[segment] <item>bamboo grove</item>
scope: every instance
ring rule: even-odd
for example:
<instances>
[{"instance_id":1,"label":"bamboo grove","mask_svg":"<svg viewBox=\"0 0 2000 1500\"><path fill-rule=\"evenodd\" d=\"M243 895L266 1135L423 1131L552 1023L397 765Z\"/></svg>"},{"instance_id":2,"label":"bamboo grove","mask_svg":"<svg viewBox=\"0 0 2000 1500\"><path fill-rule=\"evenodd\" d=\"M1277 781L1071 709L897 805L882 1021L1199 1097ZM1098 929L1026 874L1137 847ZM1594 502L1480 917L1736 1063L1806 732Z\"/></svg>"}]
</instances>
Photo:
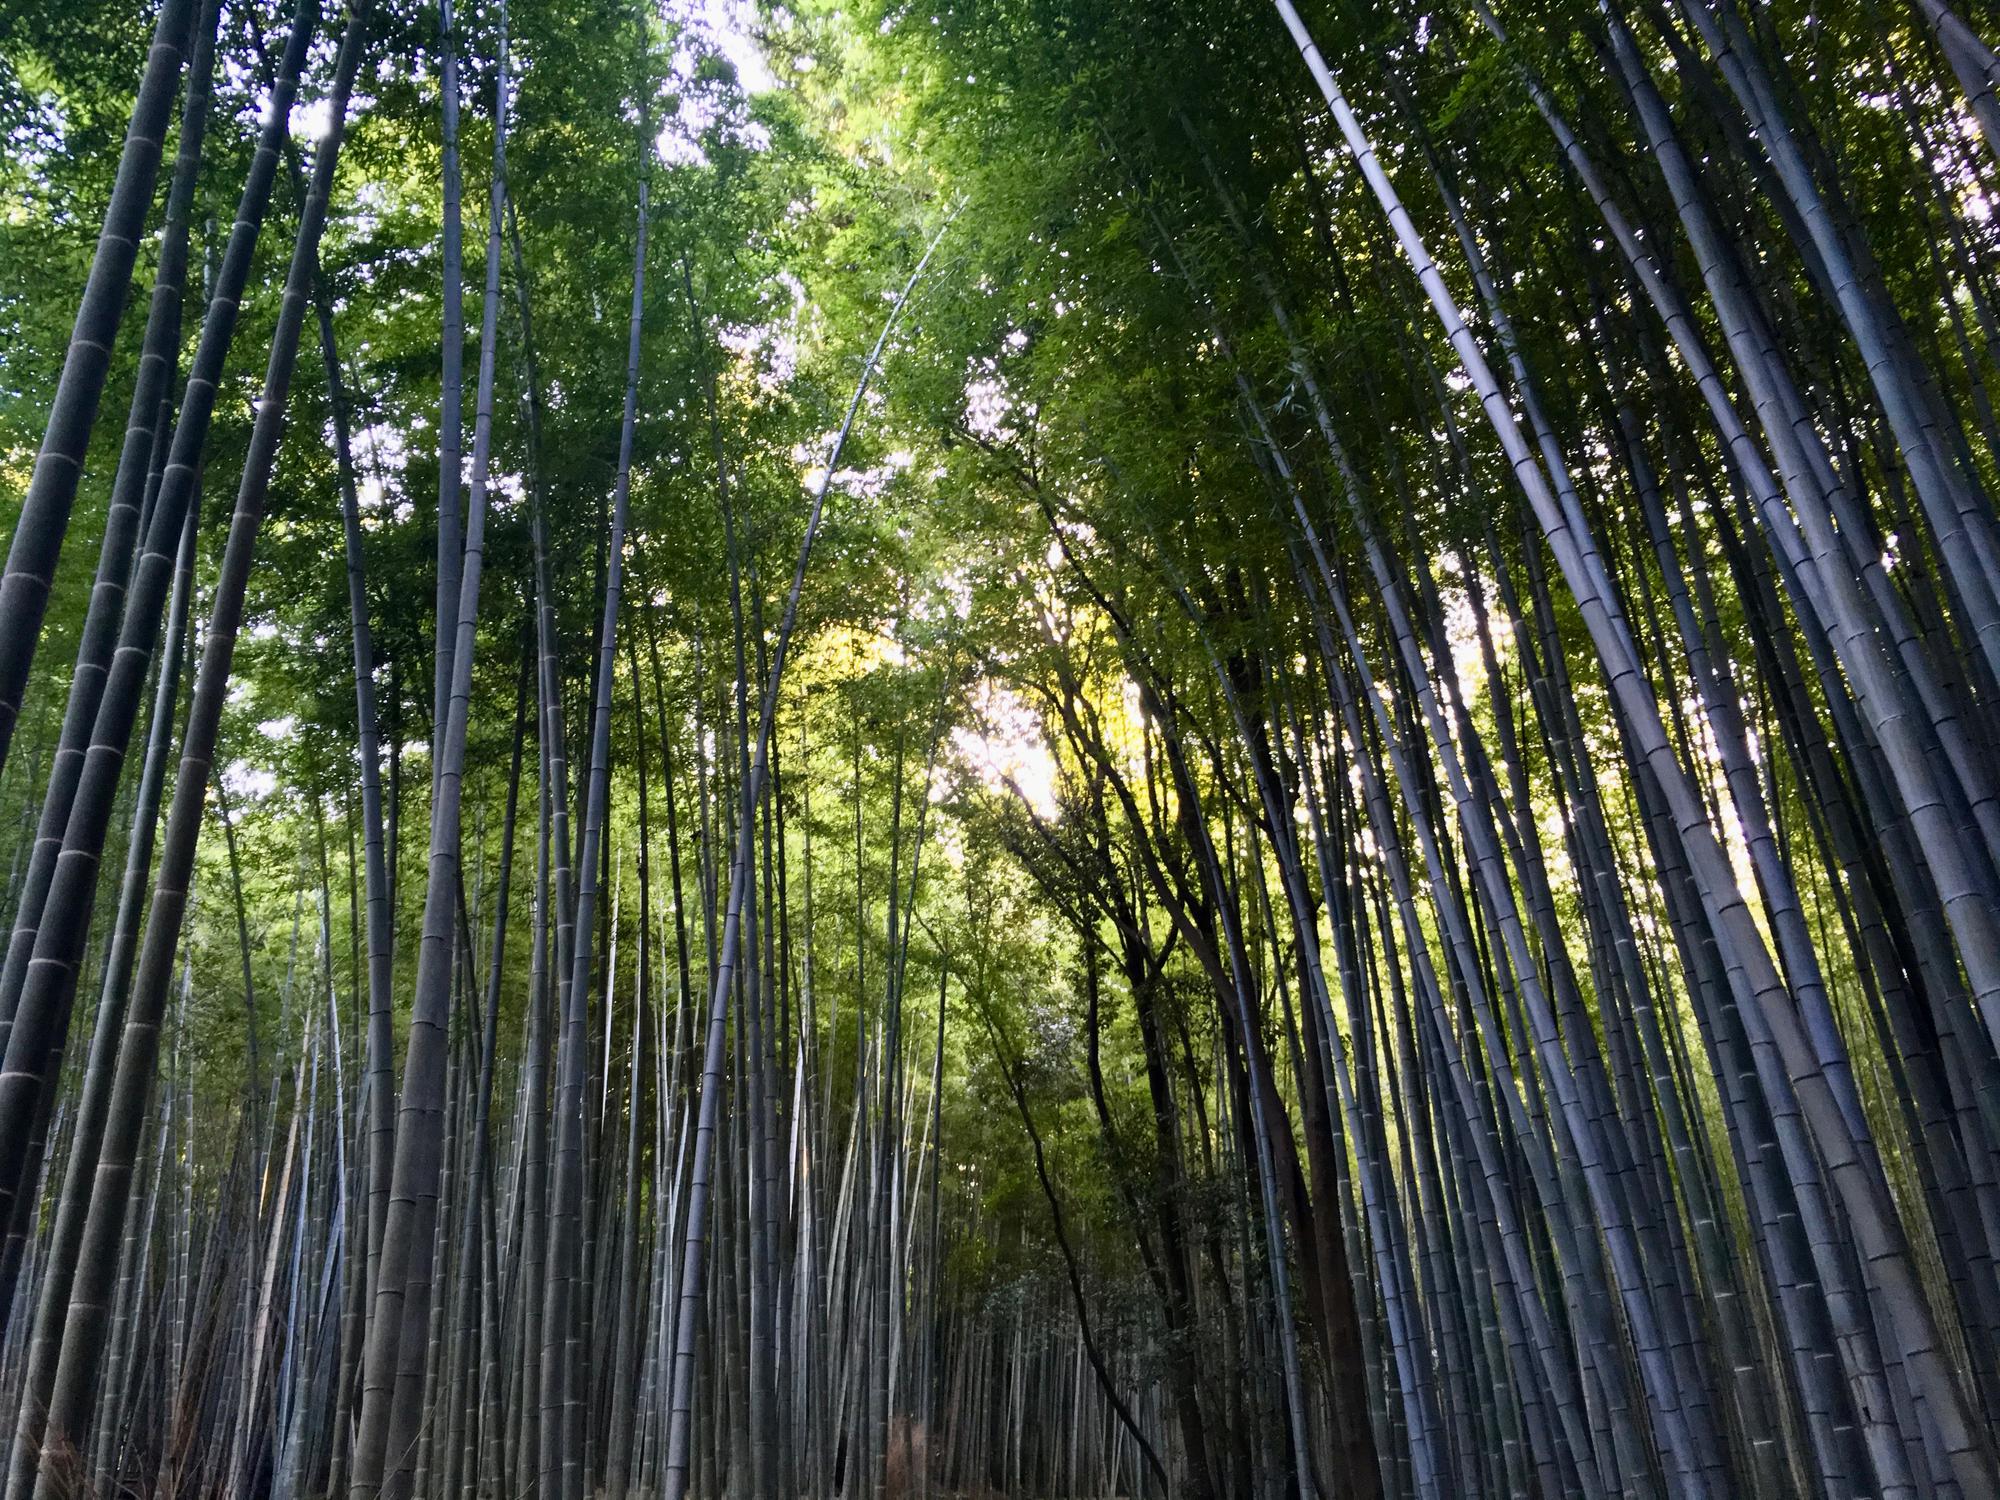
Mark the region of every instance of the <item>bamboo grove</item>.
<instances>
[{"instance_id":1,"label":"bamboo grove","mask_svg":"<svg viewBox=\"0 0 2000 1500\"><path fill-rule=\"evenodd\" d=\"M803 0L165 0L86 7L0 0L0 860L0 1498L686 1496L1906 1497L2000 1495L2000 15L1939 0L1226 0Z\"/></svg>"}]
</instances>

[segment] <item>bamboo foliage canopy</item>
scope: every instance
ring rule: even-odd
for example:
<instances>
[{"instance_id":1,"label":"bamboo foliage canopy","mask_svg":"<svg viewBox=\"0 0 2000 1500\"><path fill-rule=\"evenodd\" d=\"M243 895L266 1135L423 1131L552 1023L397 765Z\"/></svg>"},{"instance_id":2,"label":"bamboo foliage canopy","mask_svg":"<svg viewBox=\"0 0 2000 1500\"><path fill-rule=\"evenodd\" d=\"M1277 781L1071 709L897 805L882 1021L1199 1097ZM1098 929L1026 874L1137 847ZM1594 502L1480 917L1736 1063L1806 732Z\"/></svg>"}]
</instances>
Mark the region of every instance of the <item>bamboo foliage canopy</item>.
<instances>
[{"instance_id":1,"label":"bamboo foliage canopy","mask_svg":"<svg viewBox=\"0 0 2000 1500\"><path fill-rule=\"evenodd\" d=\"M1838 1500L2000 1496L2000 15L1952 0L933 0L113 0L0 0L0 1500L123 1494L379 1500L1187 1495L1192 1500Z\"/></svg>"}]
</instances>

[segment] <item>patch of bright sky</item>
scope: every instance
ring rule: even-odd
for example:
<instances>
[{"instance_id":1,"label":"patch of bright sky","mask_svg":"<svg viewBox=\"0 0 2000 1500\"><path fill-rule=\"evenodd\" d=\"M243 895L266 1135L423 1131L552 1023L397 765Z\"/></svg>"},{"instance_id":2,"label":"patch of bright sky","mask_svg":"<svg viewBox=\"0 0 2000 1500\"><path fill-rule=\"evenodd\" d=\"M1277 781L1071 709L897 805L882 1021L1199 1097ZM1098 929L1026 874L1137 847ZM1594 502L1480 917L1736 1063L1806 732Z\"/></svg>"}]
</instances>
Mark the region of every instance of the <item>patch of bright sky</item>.
<instances>
[{"instance_id":1,"label":"patch of bright sky","mask_svg":"<svg viewBox=\"0 0 2000 1500\"><path fill-rule=\"evenodd\" d=\"M1003 442L1013 437L1014 433L1006 419L1013 403L1007 385L993 360L975 360L964 387L965 421L967 429L988 442Z\"/></svg>"},{"instance_id":2,"label":"patch of bright sky","mask_svg":"<svg viewBox=\"0 0 2000 1500\"><path fill-rule=\"evenodd\" d=\"M1440 577L1440 597L1444 607L1446 632L1458 685L1476 700L1485 691L1485 665L1476 616L1469 593L1460 583ZM1504 668L1511 660L1511 626L1504 613L1492 600L1490 588L1482 591L1496 657Z\"/></svg>"},{"instance_id":3,"label":"patch of bright sky","mask_svg":"<svg viewBox=\"0 0 2000 1500\"><path fill-rule=\"evenodd\" d=\"M755 33L758 17L754 0L699 0L676 18L687 24L694 37L732 64L741 91L747 96L774 90L778 83ZM716 112L701 88L683 87L678 113L664 124L657 142L660 158L671 165L701 165L707 160L700 144L701 135L715 122ZM673 75L685 85L694 85L698 54L683 42L674 60ZM760 148L768 143L768 135L753 121L745 125L745 138Z\"/></svg>"},{"instance_id":4,"label":"patch of bright sky","mask_svg":"<svg viewBox=\"0 0 2000 1500\"><path fill-rule=\"evenodd\" d=\"M759 324L727 324L716 331L717 342L751 367L760 388L767 394L776 394L790 384L796 369L799 347L798 325L807 312L808 298L804 284L789 271L781 271L772 279L785 290L791 302L788 311Z\"/></svg>"},{"instance_id":5,"label":"patch of bright sky","mask_svg":"<svg viewBox=\"0 0 2000 1500\"><path fill-rule=\"evenodd\" d=\"M331 100L322 98L294 107L290 119L290 130L295 139L318 142L326 138L331 125Z\"/></svg>"},{"instance_id":6,"label":"patch of bright sky","mask_svg":"<svg viewBox=\"0 0 2000 1500\"><path fill-rule=\"evenodd\" d=\"M909 468L914 458L907 450L897 450L887 455L881 464L864 469L846 467L834 472L832 486L855 498L871 498L881 495L897 474ZM808 483L816 486L824 472L824 465L809 470Z\"/></svg>"},{"instance_id":7,"label":"patch of bright sky","mask_svg":"<svg viewBox=\"0 0 2000 1500\"><path fill-rule=\"evenodd\" d=\"M954 568L946 571L937 581L936 592L919 598L912 603L910 613L917 620L930 621L949 616L962 620L970 619L973 600L971 579L963 568ZM899 455L892 454L889 461L894 462ZM902 457L907 464L909 455L903 453Z\"/></svg>"},{"instance_id":8,"label":"patch of bright sky","mask_svg":"<svg viewBox=\"0 0 2000 1500\"><path fill-rule=\"evenodd\" d=\"M407 499L392 498L386 477L391 470L401 472L407 456L406 435L396 427L386 424L366 424L354 435L354 449L363 458L356 488L358 508L365 514L390 509L397 518L405 518L412 513Z\"/></svg>"},{"instance_id":9,"label":"patch of bright sky","mask_svg":"<svg viewBox=\"0 0 2000 1500\"><path fill-rule=\"evenodd\" d=\"M24 173L38 179L44 167L62 147L68 122L60 101L53 92L36 93L23 101L24 107L15 127L5 138L4 149L10 162ZM10 205L10 214L21 212L20 205Z\"/></svg>"},{"instance_id":10,"label":"patch of bright sky","mask_svg":"<svg viewBox=\"0 0 2000 1500\"><path fill-rule=\"evenodd\" d=\"M239 758L227 763L222 770L222 776L233 806L239 809L243 803L268 797L277 789L276 773Z\"/></svg>"},{"instance_id":11,"label":"patch of bright sky","mask_svg":"<svg viewBox=\"0 0 2000 1500\"><path fill-rule=\"evenodd\" d=\"M1038 716L1018 694L991 679L978 682L971 694L975 723L955 727L951 736L954 749L985 785L996 792L1021 796L1037 815L1049 820L1061 816L1057 794L1058 766L1045 741Z\"/></svg>"},{"instance_id":12,"label":"patch of bright sky","mask_svg":"<svg viewBox=\"0 0 2000 1500\"><path fill-rule=\"evenodd\" d=\"M735 68L740 82L746 93L766 92L776 87L776 79L754 34L757 17L754 0L701 0L699 14L702 25Z\"/></svg>"}]
</instances>

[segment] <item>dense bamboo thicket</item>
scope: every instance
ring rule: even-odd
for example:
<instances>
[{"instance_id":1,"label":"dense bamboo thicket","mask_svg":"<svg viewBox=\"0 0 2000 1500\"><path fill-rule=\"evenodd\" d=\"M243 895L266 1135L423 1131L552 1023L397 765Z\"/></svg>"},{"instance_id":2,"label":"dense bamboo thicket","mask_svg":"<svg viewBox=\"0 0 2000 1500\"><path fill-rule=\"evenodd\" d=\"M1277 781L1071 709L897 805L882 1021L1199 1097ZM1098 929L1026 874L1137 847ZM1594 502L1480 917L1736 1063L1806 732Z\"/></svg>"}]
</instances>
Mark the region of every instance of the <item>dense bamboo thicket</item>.
<instances>
[{"instance_id":1,"label":"dense bamboo thicket","mask_svg":"<svg viewBox=\"0 0 2000 1500\"><path fill-rule=\"evenodd\" d=\"M840 1496L1988 1499L2000 1483L2000 17L1940 0L1167 0L579 0L0 0L0 860L0 1500L126 1495L425 1500Z\"/></svg>"}]
</instances>

